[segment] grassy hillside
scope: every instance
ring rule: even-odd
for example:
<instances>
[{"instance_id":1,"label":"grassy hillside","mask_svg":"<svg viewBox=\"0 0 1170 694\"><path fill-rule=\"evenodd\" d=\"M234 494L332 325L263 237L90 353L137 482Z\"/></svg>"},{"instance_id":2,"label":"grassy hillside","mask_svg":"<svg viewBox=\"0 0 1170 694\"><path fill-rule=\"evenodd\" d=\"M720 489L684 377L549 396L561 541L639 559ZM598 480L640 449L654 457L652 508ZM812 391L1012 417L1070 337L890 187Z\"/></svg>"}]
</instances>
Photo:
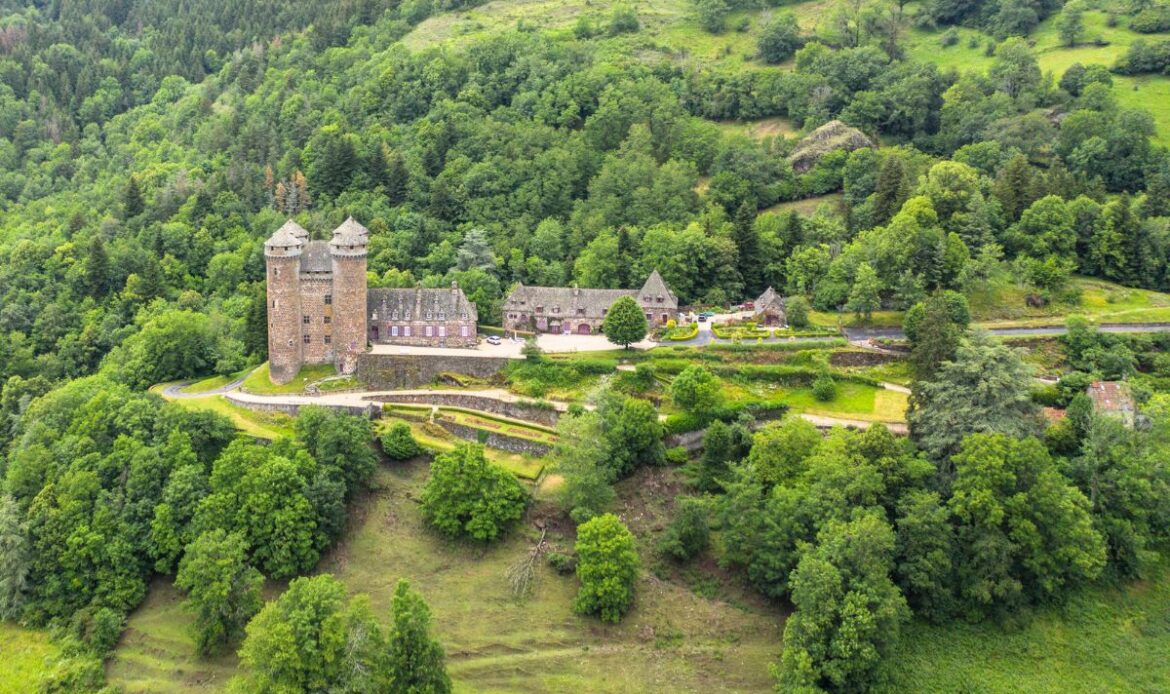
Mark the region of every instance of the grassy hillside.
<instances>
[{"instance_id":1,"label":"grassy hillside","mask_svg":"<svg viewBox=\"0 0 1170 694\"><path fill-rule=\"evenodd\" d=\"M19 694L30 691L37 677L44 672L46 667L58 654L58 649L50 643L48 634L43 631L28 629L6 622L0 622L0 694Z\"/></svg>"},{"instance_id":2,"label":"grassy hillside","mask_svg":"<svg viewBox=\"0 0 1170 694\"><path fill-rule=\"evenodd\" d=\"M897 674L888 692L978 692L982 694L1094 692L1170 692L1170 666L1165 655L1170 651L1170 567L1162 566L1151 580L1121 589L1101 588L1074 596L1066 606L1030 615L1033 619L1015 628L990 622L976 625L957 623L943 627L916 625L904 638L892 660Z\"/></svg>"},{"instance_id":3,"label":"grassy hillside","mask_svg":"<svg viewBox=\"0 0 1170 694\"><path fill-rule=\"evenodd\" d=\"M335 551L321 562L319 570L336 574L354 592L369 593L377 614L386 615L397 578L406 577L425 596L433 611L437 633L447 649L450 670L458 692L638 692L654 690L676 692L756 692L769 688L768 664L776 658L781 636L782 612L764 604L709 562L693 572L676 572L671 565L658 565L651 549L654 531L667 516L661 504L679 488L674 471L647 471L622 484L624 516L639 537L644 566L635 608L618 626L575 615L570 608L577 586L576 578L556 575L543 561L538 565L535 589L526 601L512 597L505 576L509 566L525 557L540 533L532 525L538 517L550 530L546 539L557 552L571 550L572 530L536 508L526 523L498 545L487 547L454 544L433 534L424 524L416 502L427 473L425 463L382 469L377 476L377 489L355 507L349 532ZM126 694L219 691L236 665L230 656L207 662L196 660L185 630L188 617L178 606L179 596L168 584L156 584L148 601L131 615L128 630L108 670L111 683L125 687Z\"/></svg>"},{"instance_id":4,"label":"grassy hillside","mask_svg":"<svg viewBox=\"0 0 1170 694\"><path fill-rule=\"evenodd\" d=\"M1061 45L1057 28L1058 13L1047 19L1029 38L1041 69L1052 73L1056 80L1073 63L1113 65L1119 57L1126 53L1134 41L1141 39L1151 42L1169 38L1170 34L1139 34L1126 28L1127 18L1123 17L1117 27L1108 27L1106 13L1099 11L1091 11L1084 14L1085 33L1080 44L1072 49ZM960 39L956 45L943 48L941 41L943 30L928 31L916 28L910 31L903 43L908 57L960 70L987 70L994 59L986 53L985 48L991 37L977 30L965 28L957 29ZM1114 91L1123 107L1145 109L1153 115L1158 127L1157 140L1163 144L1170 144L1170 78L1155 76L1127 77L1114 75Z\"/></svg>"}]
</instances>

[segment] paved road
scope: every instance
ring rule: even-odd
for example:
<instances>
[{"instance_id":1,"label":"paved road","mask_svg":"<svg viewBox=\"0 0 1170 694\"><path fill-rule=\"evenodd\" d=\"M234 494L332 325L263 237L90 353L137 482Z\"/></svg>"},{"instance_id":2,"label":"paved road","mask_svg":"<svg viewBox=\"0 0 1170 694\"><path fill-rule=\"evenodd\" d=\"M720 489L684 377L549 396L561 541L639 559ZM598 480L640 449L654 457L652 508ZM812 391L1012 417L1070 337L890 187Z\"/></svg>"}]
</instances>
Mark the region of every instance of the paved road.
<instances>
[{"instance_id":1,"label":"paved road","mask_svg":"<svg viewBox=\"0 0 1170 694\"><path fill-rule=\"evenodd\" d=\"M163 388L162 393L164 397L173 398L197 398L223 394L236 390L253 371L250 370L235 380L216 389L195 393L187 393L182 391L182 389L192 384L192 381L187 381L170 384Z\"/></svg>"},{"instance_id":2,"label":"paved road","mask_svg":"<svg viewBox=\"0 0 1170 694\"><path fill-rule=\"evenodd\" d=\"M656 344L660 346L705 346L713 343L718 344L733 344L736 340L717 337L711 329L711 322L698 323L699 329L695 338L683 341L666 341ZM833 334L826 336L803 336L781 337L769 337L761 339L763 343L808 342L821 342L839 337ZM753 338L742 342L753 343L757 340Z\"/></svg>"}]
</instances>

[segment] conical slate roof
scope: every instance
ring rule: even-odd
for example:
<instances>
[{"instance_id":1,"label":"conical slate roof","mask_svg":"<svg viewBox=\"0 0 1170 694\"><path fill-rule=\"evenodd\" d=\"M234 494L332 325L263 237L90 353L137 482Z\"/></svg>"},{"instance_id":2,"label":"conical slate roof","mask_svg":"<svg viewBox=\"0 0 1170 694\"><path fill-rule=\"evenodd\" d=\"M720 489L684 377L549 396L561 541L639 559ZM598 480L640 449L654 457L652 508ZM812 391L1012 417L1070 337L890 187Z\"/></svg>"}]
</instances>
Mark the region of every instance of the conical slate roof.
<instances>
[{"instance_id":1,"label":"conical slate roof","mask_svg":"<svg viewBox=\"0 0 1170 694\"><path fill-rule=\"evenodd\" d=\"M334 230L331 244L341 246L350 246L363 245L367 242L369 230L349 216L341 225Z\"/></svg>"},{"instance_id":2,"label":"conical slate roof","mask_svg":"<svg viewBox=\"0 0 1170 694\"><path fill-rule=\"evenodd\" d=\"M307 236L307 232L294 221L290 219L275 232L266 242L266 247L271 248L289 248L299 246Z\"/></svg>"}]
</instances>

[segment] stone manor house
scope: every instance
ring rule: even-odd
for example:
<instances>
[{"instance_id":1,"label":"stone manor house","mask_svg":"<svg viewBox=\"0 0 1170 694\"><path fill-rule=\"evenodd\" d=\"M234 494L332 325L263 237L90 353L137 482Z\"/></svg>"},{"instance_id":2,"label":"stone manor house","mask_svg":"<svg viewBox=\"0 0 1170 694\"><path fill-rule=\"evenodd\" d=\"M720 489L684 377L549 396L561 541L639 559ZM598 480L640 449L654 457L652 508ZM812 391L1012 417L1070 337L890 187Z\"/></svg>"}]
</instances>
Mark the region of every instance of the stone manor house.
<instances>
[{"instance_id":1,"label":"stone manor house","mask_svg":"<svg viewBox=\"0 0 1170 694\"><path fill-rule=\"evenodd\" d=\"M625 296L631 296L638 302L651 326L664 326L668 320L677 318L678 300L655 269L640 289L593 289L527 286L520 284L506 297L503 307L503 320L505 331L590 334L599 333L606 314L614 302Z\"/></svg>"},{"instance_id":2,"label":"stone manor house","mask_svg":"<svg viewBox=\"0 0 1170 694\"><path fill-rule=\"evenodd\" d=\"M454 282L450 288L428 289L421 288L401 289L368 288L366 275L368 230L350 217L333 231L331 241L309 240L309 232L289 219L266 241L268 334L270 379L277 384L292 380L303 365L333 363L341 373L353 373L358 356L366 352L368 344L402 344L445 347L470 347L477 342L477 310Z\"/></svg>"}]
</instances>

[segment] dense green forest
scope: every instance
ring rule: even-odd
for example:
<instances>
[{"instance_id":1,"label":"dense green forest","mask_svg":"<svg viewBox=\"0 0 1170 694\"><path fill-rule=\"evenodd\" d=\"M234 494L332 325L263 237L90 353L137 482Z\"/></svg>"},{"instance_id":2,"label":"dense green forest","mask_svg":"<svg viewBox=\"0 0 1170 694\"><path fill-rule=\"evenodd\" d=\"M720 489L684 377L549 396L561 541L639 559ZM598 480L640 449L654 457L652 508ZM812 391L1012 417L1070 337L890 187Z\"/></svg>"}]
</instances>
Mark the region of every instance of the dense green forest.
<instances>
[{"instance_id":1,"label":"dense green forest","mask_svg":"<svg viewBox=\"0 0 1170 694\"><path fill-rule=\"evenodd\" d=\"M812 24L790 4L694 0L687 18L711 36L753 30L757 39L742 63L697 60L642 37L657 17L636 3L582 13L572 25L539 30L522 21L466 42L408 50L402 41L432 18L460 15L475 3L381 0L305 3L143 0L0 3L0 385L0 617L58 629L67 659L48 686L71 692L102 683L101 663L154 574L181 573L185 557L231 556L242 602L257 608L252 570L277 580L308 574L346 526L346 507L376 468L368 422L312 410L297 419L295 437L264 446L237 439L227 420L166 405L144 388L167 380L235 372L266 359L263 240L289 216L320 235L351 214L370 228L370 286L462 286L485 324L499 325L501 299L514 283L629 288L657 268L684 304L722 305L753 299L768 285L823 312L905 311L915 378L910 441L879 428L828 436L791 422L750 438L735 408L679 396L681 410L711 428L697 489L717 495L710 508L723 533L721 559L763 595L795 606L777 679L786 691L860 691L882 680L882 657L905 620L996 619L1097 581L1141 578L1168 538L1166 401L1153 394L1151 430L1131 432L1085 413L1082 391L1090 379L1165 370L1163 341L1111 337L1074 322L1063 346L1075 375L1037 393L1015 352L968 329L968 298L1010 287L1020 303L1077 306L1077 275L1170 292L1170 159L1154 115L1122 98L1118 80L1170 71L1170 9L1156 2L1018 0L824 3L824 20ZM650 402L617 395L560 433L606 443L580 465L572 520L592 523L586 536L622 544L622 575L637 575L625 527L602 514L610 483L667 459ZM1108 64L1074 64L1044 73L1028 36L1054 23L1065 45L1087 42L1082 15L1091 10L1144 35ZM911 30L937 32L940 53L968 33L988 61L987 71L944 67L907 48ZM320 598L358 630L369 626L365 608L343 604L336 585L306 582L261 616ZM808 136L752 137L726 123L779 119ZM526 493L499 470L483 472L509 502L500 517L519 518ZM625 593L610 602L583 593L580 610L618 619L631 600ZM238 640L245 620L209 626L208 649ZM832 194L842 202L805 215L783 206ZM1036 402L1070 408L1065 423L1045 428ZM695 528L679 523L669 550L684 557ZM469 451L435 466L484 467ZM262 662L263 633L245 649L249 663ZM843 131L877 146L837 148Z\"/></svg>"}]
</instances>

